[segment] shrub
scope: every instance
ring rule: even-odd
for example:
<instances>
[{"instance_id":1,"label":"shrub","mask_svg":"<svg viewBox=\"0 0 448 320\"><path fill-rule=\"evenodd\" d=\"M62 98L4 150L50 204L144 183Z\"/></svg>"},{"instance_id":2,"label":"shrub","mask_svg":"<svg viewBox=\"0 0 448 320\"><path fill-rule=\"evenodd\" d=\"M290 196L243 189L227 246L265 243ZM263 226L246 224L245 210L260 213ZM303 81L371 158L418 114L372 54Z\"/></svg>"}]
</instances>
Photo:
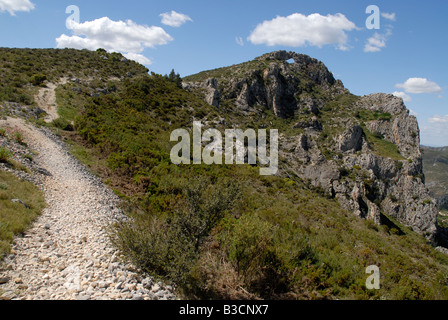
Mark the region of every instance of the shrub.
<instances>
[{"instance_id":1,"label":"shrub","mask_svg":"<svg viewBox=\"0 0 448 320\"><path fill-rule=\"evenodd\" d=\"M74 131L74 128L72 124L68 121L62 118L58 118L54 120L53 120L52 124L56 127L65 131Z\"/></svg>"},{"instance_id":2,"label":"shrub","mask_svg":"<svg viewBox=\"0 0 448 320\"><path fill-rule=\"evenodd\" d=\"M14 240L14 236L21 236L31 224L38 215L40 215L45 205L45 201L43 193L35 186L31 183L20 179L9 173L0 170L0 258L0 265L4 256L10 252L10 247ZM19 199L28 206L11 202L11 199Z\"/></svg>"},{"instance_id":3,"label":"shrub","mask_svg":"<svg viewBox=\"0 0 448 320\"><path fill-rule=\"evenodd\" d=\"M398 201L398 198L394 195L389 195L390 200L395 203L399 202Z\"/></svg>"},{"instance_id":4,"label":"shrub","mask_svg":"<svg viewBox=\"0 0 448 320\"><path fill-rule=\"evenodd\" d=\"M0 147L0 163L9 163L10 157L11 159L12 154L9 150L3 147Z\"/></svg>"},{"instance_id":5,"label":"shrub","mask_svg":"<svg viewBox=\"0 0 448 320\"><path fill-rule=\"evenodd\" d=\"M200 255L200 248L205 238L209 236L211 231L231 208L238 197L239 192L236 184L229 180L214 184L209 178L200 177L184 186L184 200L179 204L178 208L169 214L154 214L149 218L138 218L113 230L114 243L125 252L135 264L151 274L176 283L183 287L188 287L191 280L191 272Z\"/></svg>"},{"instance_id":6,"label":"shrub","mask_svg":"<svg viewBox=\"0 0 448 320\"><path fill-rule=\"evenodd\" d=\"M242 278L244 282L249 284L257 278L261 266L266 259L269 253L269 248L273 242L272 227L270 224L255 216L244 215L241 219L237 220L233 228L229 241L229 260L233 262L235 268L238 274Z\"/></svg>"},{"instance_id":7,"label":"shrub","mask_svg":"<svg viewBox=\"0 0 448 320\"><path fill-rule=\"evenodd\" d=\"M47 80L47 76L42 74L35 74L30 78L30 82L35 86L39 86L44 83L43 82Z\"/></svg>"},{"instance_id":8,"label":"shrub","mask_svg":"<svg viewBox=\"0 0 448 320\"><path fill-rule=\"evenodd\" d=\"M14 141L22 145L25 145L25 139L22 133L18 131L17 130L14 134Z\"/></svg>"},{"instance_id":9,"label":"shrub","mask_svg":"<svg viewBox=\"0 0 448 320\"><path fill-rule=\"evenodd\" d=\"M17 98L13 98L14 102L23 103L21 104L30 105L32 103L32 99L29 95L22 93L18 95Z\"/></svg>"}]
</instances>

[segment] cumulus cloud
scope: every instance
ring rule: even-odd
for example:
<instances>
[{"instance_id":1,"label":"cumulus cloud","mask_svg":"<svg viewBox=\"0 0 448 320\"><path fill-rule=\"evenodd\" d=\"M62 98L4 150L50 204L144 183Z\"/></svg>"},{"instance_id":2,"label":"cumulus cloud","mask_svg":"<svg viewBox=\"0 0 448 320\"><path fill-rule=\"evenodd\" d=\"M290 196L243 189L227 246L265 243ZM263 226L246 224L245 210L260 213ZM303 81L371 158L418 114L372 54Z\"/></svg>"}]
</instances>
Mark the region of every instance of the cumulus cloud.
<instances>
[{"instance_id":1,"label":"cumulus cloud","mask_svg":"<svg viewBox=\"0 0 448 320\"><path fill-rule=\"evenodd\" d=\"M364 49L365 52L379 52L384 48L386 47L387 42L388 38L392 35L392 31L388 28L385 33L381 34L377 32L371 37L368 39Z\"/></svg>"},{"instance_id":2,"label":"cumulus cloud","mask_svg":"<svg viewBox=\"0 0 448 320\"><path fill-rule=\"evenodd\" d=\"M429 124L430 123L437 124L448 124L448 115L442 116L436 115L428 119Z\"/></svg>"},{"instance_id":3,"label":"cumulus cloud","mask_svg":"<svg viewBox=\"0 0 448 320\"><path fill-rule=\"evenodd\" d=\"M152 64L152 61L143 55L142 54L134 53L125 53L122 55L128 59L133 60L143 65L148 65Z\"/></svg>"},{"instance_id":4,"label":"cumulus cloud","mask_svg":"<svg viewBox=\"0 0 448 320\"><path fill-rule=\"evenodd\" d=\"M10 13L13 17L15 14L15 12L22 11L28 12L34 9L35 5L29 0L0 0L0 12L4 12L6 11Z\"/></svg>"},{"instance_id":5,"label":"cumulus cloud","mask_svg":"<svg viewBox=\"0 0 448 320\"><path fill-rule=\"evenodd\" d=\"M443 116L435 115L427 120L429 125L425 125L421 126L422 136L422 140L423 138L422 144L426 145L441 146L448 146L448 115Z\"/></svg>"},{"instance_id":6,"label":"cumulus cloud","mask_svg":"<svg viewBox=\"0 0 448 320\"><path fill-rule=\"evenodd\" d=\"M440 86L436 83L428 80L429 79L423 78L409 78L405 83L396 85L397 88L401 88L405 90L405 92L410 93L414 93L418 94L423 93L438 93L442 92L442 90Z\"/></svg>"},{"instance_id":7,"label":"cumulus cloud","mask_svg":"<svg viewBox=\"0 0 448 320\"><path fill-rule=\"evenodd\" d=\"M240 37L236 37L235 40L238 45L243 46L244 46L244 40Z\"/></svg>"},{"instance_id":8,"label":"cumulus cloud","mask_svg":"<svg viewBox=\"0 0 448 320\"><path fill-rule=\"evenodd\" d=\"M381 16L386 19L392 21L396 21L396 14L394 13L388 13L384 12L380 14L382 15Z\"/></svg>"},{"instance_id":9,"label":"cumulus cloud","mask_svg":"<svg viewBox=\"0 0 448 320\"><path fill-rule=\"evenodd\" d=\"M320 47L331 44L335 45L339 50L348 50L347 44L348 38L347 31L351 31L356 29L356 25L341 14L323 16L317 13L306 16L299 13L295 13L286 17L278 16L272 20L265 21L258 25L248 38L248 41L254 44L265 44L269 46L282 45L294 47L298 47L308 45Z\"/></svg>"},{"instance_id":10,"label":"cumulus cloud","mask_svg":"<svg viewBox=\"0 0 448 320\"><path fill-rule=\"evenodd\" d=\"M411 109L409 109L410 113L410 115L417 117L418 115L418 113Z\"/></svg>"},{"instance_id":11,"label":"cumulus cloud","mask_svg":"<svg viewBox=\"0 0 448 320\"><path fill-rule=\"evenodd\" d=\"M113 51L120 52L129 58L145 64L150 64L150 60L145 57L141 54L147 47L152 48L158 45L165 45L174 39L162 28L155 26L138 25L131 20L123 21L114 21L106 17L91 21L87 21L83 23L78 23L74 21L70 21L69 25L74 35L69 36L64 34L56 39L57 48L69 48L94 50L102 48L110 52Z\"/></svg>"},{"instance_id":12,"label":"cumulus cloud","mask_svg":"<svg viewBox=\"0 0 448 320\"><path fill-rule=\"evenodd\" d=\"M412 98L404 92L395 91L395 92L391 93L395 96L403 99L404 102L411 102L412 100Z\"/></svg>"},{"instance_id":13,"label":"cumulus cloud","mask_svg":"<svg viewBox=\"0 0 448 320\"><path fill-rule=\"evenodd\" d=\"M162 18L162 24L167 25L173 27L179 27L189 21L193 21L189 16L181 13L179 13L173 10L173 11L165 13L159 14Z\"/></svg>"}]
</instances>

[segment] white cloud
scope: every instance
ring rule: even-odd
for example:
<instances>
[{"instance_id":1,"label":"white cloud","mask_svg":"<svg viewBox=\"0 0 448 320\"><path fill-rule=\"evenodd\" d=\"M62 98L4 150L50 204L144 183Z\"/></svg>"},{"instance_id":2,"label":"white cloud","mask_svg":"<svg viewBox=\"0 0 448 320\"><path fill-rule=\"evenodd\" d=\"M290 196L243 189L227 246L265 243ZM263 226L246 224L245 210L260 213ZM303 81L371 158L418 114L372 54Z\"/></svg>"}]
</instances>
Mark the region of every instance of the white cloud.
<instances>
[{"instance_id":1,"label":"white cloud","mask_svg":"<svg viewBox=\"0 0 448 320\"><path fill-rule=\"evenodd\" d=\"M317 13L306 16L299 13L295 13L286 17L278 16L272 20L265 21L258 25L248 38L248 41L254 44L265 44L269 46L280 45L298 47L308 45L320 47L325 45L334 44L339 50L348 50L347 44L348 38L346 31L351 31L356 29L356 25L341 14L323 16Z\"/></svg>"},{"instance_id":2,"label":"white cloud","mask_svg":"<svg viewBox=\"0 0 448 320\"><path fill-rule=\"evenodd\" d=\"M386 19L388 20L395 21L396 21L396 14L394 13L388 13L385 12L381 13L381 16Z\"/></svg>"},{"instance_id":3,"label":"white cloud","mask_svg":"<svg viewBox=\"0 0 448 320\"><path fill-rule=\"evenodd\" d=\"M152 64L152 61L143 55L142 54L134 53L126 53L122 55L124 56L128 59L133 60L143 65L148 65Z\"/></svg>"},{"instance_id":4,"label":"white cloud","mask_svg":"<svg viewBox=\"0 0 448 320\"><path fill-rule=\"evenodd\" d=\"M429 125L425 125L421 126L422 136L422 144L426 145L441 146L448 146L448 115L443 116L436 115L427 120Z\"/></svg>"},{"instance_id":5,"label":"white cloud","mask_svg":"<svg viewBox=\"0 0 448 320\"><path fill-rule=\"evenodd\" d=\"M410 113L410 115L417 117L418 115L418 113L411 109L409 109Z\"/></svg>"},{"instance_id":6,"label":"white cloud","mask_svg":"<svg viewBox=\"0 0 448 320\"><path fill-rule=\"evenodd\" d=\"M114 51L123 53L126 57L134 57L137 61L149 64L150 60L145 57L141 54L147 47L152 48L158 45L165 45L174 39L160 27L153 26L139 25L130 20L125 21L114 21L106 17L82 23L71 21L70 25L73 35L69 36L64 34L56 39L58 48L70 48L95 50L99 48L103 48L109 52Z\"/></svg>"},{"instance_id":7,"label":"white cloud","mask_svg":"<svg viewBox=\"0 0 448 320\"><path fill-rule=\"evenodd\" d=\"M238 45L243 46L244 46L244 40L240 37L236 37L235 40Z\"/></svg>"},{"instance_id":8,"label":"white cloud","mask_svg":"<svg viewBox=\"0 0 448 320\"><path fill-rule=\"evenodd\" d=\"M410 78L403 84L397 84L396 87L404 89L406 93L417 93L415 94L424 93L438 93L443 92L441 88L437 83L429 81L425 78Z\"/></svg>"},{"instance_id":9,"label":"white cloud","mask_svg":"<svg viewBox=\"0 0 448 320\"><path fill-rule=\"evenodd\" d=\"M365 53L366 52L379 52L384 48L386 47L386 43L388 39L392 34L392 30L388 29L387 28L386 33L382 34L375 32L375 34L367 40L367 42L364 48Z\"/></svg>"},{"instance_id":10,"label":"white cloud","mask_svg":"<svg viewBox=\"0 0 448 320\"><path fill-rule=\"evenodd\" d=\"M428 125L421 125L421 145L436 146L440 147L444 146L448 146L448 125L447 127L448 120L448 116L444 117L447 118L447 122L433 122Z\"/></svg>"},{"instance_id":11,"label":"white cloud","mask_svg":"<svg viewBox=\"0 0 448 320\"><path fill-rule=\"evenodd\" d=\"M163 13L159 15L162 17L162 24L167 25L173 27L179 27L189 21L193 21L189 16L175 11L170 11L172 12Z\"/></svg>"},{"instance_id":12,"label":"white cloud","mask_svg":"<svg viewBox=\"0 0 448 320\"><path fill-rule=\"evenodd\" d=\"M404 102L411 102L412 100L412 98L404 92L395 91L395 92L391 93L395 96L403 99Z\"/></svg>"},{"instance_id":13,"label":"white cloud","mask_svg":"<svg viewBox=\"0 0 448 320\"><path fill-rule=\"evenodd\" d=\"M441 116L436 115L428 119L429 124L430 123L437 124L444 124L444 125L448 124L448 115L442 116Z\"/></svg>"},{"instance_id":14,"label":"white cloud","mask_svg":"<svg viewBox=\"0 0 448 320\"><path fill-rule=\"evenodd\" d=\"M0 0L0 12L8 11L13 17L15 14L15 12L22 11L28 12L34 9L35 5L29 0Z\"/></svg>"}]
</instances>

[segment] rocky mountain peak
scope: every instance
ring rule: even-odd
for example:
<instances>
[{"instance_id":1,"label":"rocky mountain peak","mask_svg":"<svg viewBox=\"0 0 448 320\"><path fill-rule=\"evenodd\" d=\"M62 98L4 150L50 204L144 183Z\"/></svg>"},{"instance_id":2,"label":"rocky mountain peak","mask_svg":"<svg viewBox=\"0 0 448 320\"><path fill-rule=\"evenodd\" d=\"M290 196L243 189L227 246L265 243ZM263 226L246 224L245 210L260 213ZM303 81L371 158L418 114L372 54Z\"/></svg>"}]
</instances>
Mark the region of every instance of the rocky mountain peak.
<instances>
[{"instance_id":1,"label":"rocky mountain peak","mask_svg":"<svg viewBox=\"0 0 448 320\"><path fill-rule=\"evenodd\" d=\"M294 115L298 110L307 110L317 114L318 108L324 103L312 97L312 93L319 90L336 94L346 92L341 81L337 81L323 63L311 57L293 52L276 51L257 58L252 61L229 67L203 72L197 75L186 78L184 84L185 89L200 88L204 91L206 101L218 108L225 100L234 100L237 107L241 111L250 113L261 107L273 110L276 115L283 118L288 118Z\"/></svg>"},{"instance_id":2,"label":"rocky mountain peak","mask_svg":"<svg viewBox=\"0 0 448 320\"><path fill-rule=\"evenodd\" d=\"M287 64L283 64L285 71L291 71L302 72L308 76L312 80L316 83L320 85L335 85L336 80L331 72L327 68L324 63L316 59L306 55L293 52L281 51L274 51L276 52L268 53L254 60L268 60L280 61L288 62ZM287 61L294 61L290 63Z\"/></svg>"}]
</instances>

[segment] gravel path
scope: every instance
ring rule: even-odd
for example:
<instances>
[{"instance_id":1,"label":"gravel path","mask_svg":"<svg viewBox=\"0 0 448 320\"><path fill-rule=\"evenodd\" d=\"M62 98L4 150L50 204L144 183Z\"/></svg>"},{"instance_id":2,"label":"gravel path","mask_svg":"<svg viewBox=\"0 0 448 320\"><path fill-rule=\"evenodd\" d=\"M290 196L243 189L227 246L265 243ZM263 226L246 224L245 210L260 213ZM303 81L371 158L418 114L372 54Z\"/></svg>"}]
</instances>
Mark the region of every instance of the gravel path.
<instances>
[{"instance_id":1,"label":"gravel path","mask_svg":"<svg viewBox=\"0 0 448 320\"><path fill-rule=\"evenodd\" d=\"M175 299L172 288L161 283L155 283L151 278L142 276L131 266L120 261L118 252L111 244L105 228L111 223L124 217L118 206L119 199L67 152L64 145L50 133L25 124L24 120L9 118L0 124L19 127L25 135L27 144L39 153L33 161L52 175L43 176L42 186L48 205L41 216L23 238L17 238L13 246L13 253L6 258L4 266L0 268L0 296L4 299L46 300L71 300L75 299L112 300L132 299L136 300Z\"/></svg>"},{"instance_id":2,"label":"gravel path","mask_svg":"<svg viewBox=\"0 0 448 320\"><path fill-rule=\"evenodd\" d=\"M44 119L48 124L59 117L57 110L56 99L56 95L55 91L58 85L62 85L67 83L67 78L62 78L57 84L47 83L46 87L39 90L38 94L35 96L35 100L39 107L47 113L47 117Z\"/></svg>"}]
</instances>

